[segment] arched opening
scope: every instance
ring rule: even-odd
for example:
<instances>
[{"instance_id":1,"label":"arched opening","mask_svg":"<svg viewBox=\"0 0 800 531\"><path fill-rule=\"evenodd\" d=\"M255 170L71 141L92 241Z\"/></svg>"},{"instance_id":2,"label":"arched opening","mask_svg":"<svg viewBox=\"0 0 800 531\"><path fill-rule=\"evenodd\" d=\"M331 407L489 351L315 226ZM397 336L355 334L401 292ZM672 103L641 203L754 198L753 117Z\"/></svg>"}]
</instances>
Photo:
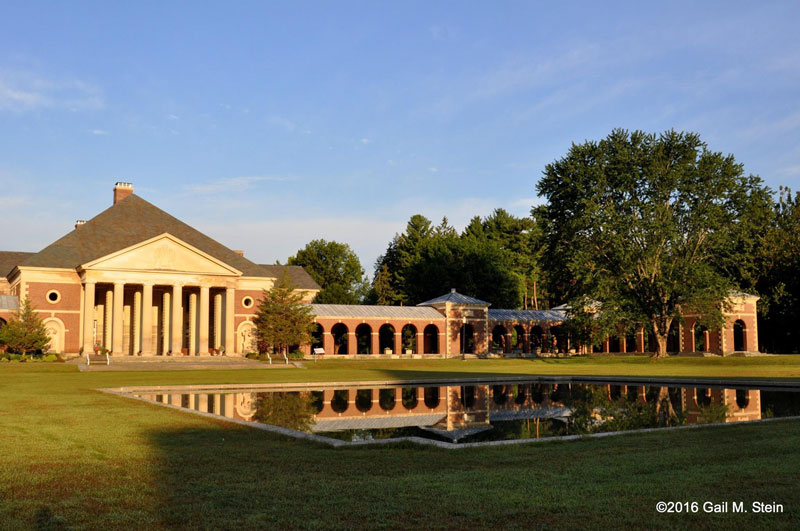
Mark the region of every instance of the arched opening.
<instances>
[{"instance_id":1,"label":"arched opening","mask_svg":"<svg viewBox=\"0 0 800 531\"><path fill-rule=\"evenodd\" d=\"M406 324L402 329L401 333L402 335L402 347L403 351L399 354L410 353L420 353L417 349L418 344L417 331L416 327L411 324Z\"/></svg>"},{"instance_id":2,"label":"arched opening","mask_svg":"<svg viewBox=\"0 0 800 531\"><path fill-rule=\"evenodd\" d=\"M334 354L348 354L348 329L346 325L342 323L336 323L331 329L331 333L333 337L334 347Z\"/></svg>"},{"instance_id":3,"label":"arched opening","mask_svg":"<svg viewBox=\"0 0 800 531\"><path fill-rule=\"evenodd\" d=\"M626 335L625 344L627 353L635 353L637 350L637 333L630 333Z\"/></svg>"},{"instance_id":4,"label":"arched opening","mask_svg":"<svg viewBox=\"0 0 800 531\"><path fill-rule=\"evenodd\" d=\"M499 405L502 405L506 403L507 399L506 387L502 385L496 385L492 387L492 393L494 402Z\"/></svg>"},{"instance_id":5,"label":"arched opening","mask_svg":"<svg viewBox=\"0 0 800 531\"><path fill-rule=\"evenodd\" d=\"M459 344L461 349L461 353L474 353L474 329L472 325L467 323L462 325L460 329L459 336Z\"/></svg>"},{"instance_id":6,"label":"arched opening","mask_svg":"<svg viewBox=\"0 0 800 531\"><path fill-rule=\"evenodd\" d=\"M425 327L424 332L424 353L437 354L439 353L439 331L437 325L430 324Z\"/></svg>"},{"instance_id":7,"label":"arched opening","mask_svg":"<svg viewBox=\"0 0 800 531\"><path fill-rule=\"evenodd\" d=\"M372 401L373 389L359 389L356 393L355 403L358 410L362 412L368 412L372 407Z\"/></svg>"},{"instance_id":8,"label":"arched opening","mask_svg":"<svg viewBox=\"0 0 800 531\"><path fill-rule=\"evenodd\" d=\"M711 390L708 388L695 388L695 400L698 406L703 407L708 407L711 403Z\"/></svg>"},{"instance_id":9,"label":"arched opening","mask_svg":"<svg viewBox=\"0 0 800 531\"><path fill-rule=\"evenodd\" d=\"M655 335L652 331L648 331L647 336L646 352L655 353L658 349L658 345L657 340Z\"/></svg>"},{"instance_id":10,"label":"arched opening","mask_svg":"<svg viewBox=\"0 0 800 531\"><path fill-rule=\"evenodd\" d=\"M496 325L492 330L491 341L491 351L496 353L500 353L505 352L506 338L506 330L504 326L500 325Z\"/></svg>"},{"instance_id":11,"label":"arched opening","mask_svg":"<svg viewBox=\"0 0 800 531\"><path fill-rule=\"evenodd\" d=\"M381 389L379 392L379 404L382 409L386 411L390 411L394 409L396 401L396 390L392 388L390 389Z\"/></svg>"},{"instance_id":12,"label":"arched opening","mask_svg":"<svg viewBox=\"0 0 800 531\"><path fill-rule=\"evenodd\" d=\"M531 390L531 398L534 403L539 404L544 400L545 395L544 384L533 384Z\"/></svg>"},{"instance_id":13,"label":"arched opening","mask_svg":"<svg viewBox=\"0 0 800 531\"><path fill-rule=\"evenodd\" d=\"M749 404L750 400L749 399L749 390L737 389L736 392L736 402L737 406L741 409L745 409Z\"/></svg>"},{"instance_id":14,"label":"arched opening","mask_svg":"<svg viewBox=\"0 0 800 531\"><path fill-rule=\"evenodd\" d=\"M627 400L631 402L635 402L639 397L639 387L637 386L628 386L627 391Z\"/></svg>"},{"instance_id":15,"label":"arched opening","mask_svg":"<svg viewBox=\"0 0 800 531\"><path fill-rule=\"evenodd\" d=\"M412 410L417 407L418 402L417 395L417 387L407 387L402 389L402 403L405 409Z\"/></svg>"},{"instance_id":16,"label":"arched opening","mask_svg":"<svg viewBox=\"0 0 800 531\"><path fill-rule=\"evenodd\" d=\"M609 388L609 399L613 401L619 400L620 399L622 394L620 385L610 385Z\"/></svg>"},{"instance_id":17,"label":"arched opening","mask_svg":"<svg viewBox=\"0 0 800 531\"><path fill-rule=\"evenodd\" d=\"M344 413L348 408L349 392L346 388L341 390L335 390L332 398L330 403L333 411L339 413Z\"/></svg>"},{"instance_id":18,"label":"arched opening","mask_svg":"<svg viewBox=\"0 0 800 531\"><path fill-rule=\"evenodd\" d=\"M677 320L673 320L670 326L669 331L667 335L667 353L675 353L680 352L680 326Z\"/></svg>"},{"instance_id":19,"label":"arched opening","mask_svg":"<svg viewBox=\"0 0 800 531\"><path fill-rule=\"evenodd\" d=\"M322 326L318 323L314 323L314 327L311 333L311 345L312 353L315 348L324 348L324 344L323 337L324 330Z\"/></svg>"},{"instance_id":20,"label":"arched opening","mask_svg":"<svg viewBox=\"0 0 800 531\"><path fill-rule=\"evenodd\" d=\"M434 409L439 406L440 400L439 387L425 387L424 390L424 405L430 409Z\"/></svg>"},{"instance_id":21,"label":"arched opening","mask_svg":"<svg viewBox=\"0 0 800 531\"><path fill-rule=\"evenodd\" d=\"M706 343L707 327L695 323L694 330L694 348L695 352L708 352L708 347Z\"/></svg>"},{"instance_id":22,"label":"arched opening","mask_svg":"<svg viewBox=\"0 0 800 531\"><path fill-rule=\"evenodd\" d=\"M534 350L538 349L541 350L543 346L543 342L544 334L543 330L541 326L534 326L531 330L531 335L532 349Z\"/></svg>"},{"instance_id":23,"label":"arched opening","mask_svg":"<svg viewBox=\"0 0 800 531\"><path fill-rule=\"evenodd\" d=\"M738 352L744 351L746 349L745 344L745 329L746 331L745 323L741 320L736 320L733 327L734 343L734 350Z\"/></svg>"},{"instance_id":24,"label":"arched opening","mask_svg":"<svg viewBox=\"0 0 800 531\"><path fill-rule=\"evenodd\" d=\"M550 394L550 398L552 402L560 403L564 403L569 400L570 393L570 389L569 384L561 383L563 384L554 384L552 390Z\"/></svg>"},{"instance_id":25,"label":"arched opening","mask_svg":"<svg viewBox=\"0 0 800 531\"><path fill-rule=\"evenodd\" d=\"M551 328L550 331L552 338L551 337L552 351L555 353L566 353L568 349L568 345L567 332L560 324Z\"/></svg>"},{"instance_id":26,"label":"arched opening","mask_svg":"<svg viewBox=\"0 0 800 531\"><path fill-rule=\"evenodd\" d=\"M355 331L357 347L357 354L373 354L372 349L372 329L368 324L362 323L357 326Z\"/></svg>"},{"instance_id":27,"label":"arched opening","mask_svg":"<svg viewBox=\"0 0 800 531\"><path fill-rule=\"evenodd\" d=\"M610 336L608 340L609 346L609 352L614 353L619 353L621 350L620 340L618 336Z\"/></svg>"},{"instance_id":28,"label":"arched opening","mask_svg":"<svg viewBox=\"0 0 800 531\"><path fill-rule=\"evenodd\" d=\"M383 324L379 330L379 354L393 353L396 354L394 351L394 339L395 331L393 326L389 324Z\"/></svg>"},{"instance_id":29,"label":"arched opening","mask_svg":"<svg viewBox=\"0 0 800 531\"><path fill-rule=\"evenodd\" d=\"M513 350L520 353L525 352L525 328L521 325L515 325L512 330L512 346Z\"/></svg>"},{"instance_id":30,"label":"arched opening","mask_svg":"<svg viewBox=\"0 0 800 531\"><path fill-rule=\"evenodd\" d=\"M474 406L475 398L475 386L461 386L460 391L460 401L462 406L466 408L470 408Z\"/></svg>"},{"instance_id":31,"label":"arched opening","mask_svg":"<svg viewBox=\"0 0 800 531\"><path fill-rule=\"evenodd\" d=\"M309 402L310 406L314 412L314 414L319 414L323 410L324 404L324 395L323 391L311 391L309 394Z\"/></svg>"},{"instance_id":32,"label":"arched opening","mask_svg":"<svg viewBox=\"0 0 800 531\"><path fill-rule=\"evenodd\" d=\"M527 396L527 392L529 385L525 385L519 384L514 387L516 387L514 401L516 404L521 405L526 401Z\"/></svg>"}]
</instances>

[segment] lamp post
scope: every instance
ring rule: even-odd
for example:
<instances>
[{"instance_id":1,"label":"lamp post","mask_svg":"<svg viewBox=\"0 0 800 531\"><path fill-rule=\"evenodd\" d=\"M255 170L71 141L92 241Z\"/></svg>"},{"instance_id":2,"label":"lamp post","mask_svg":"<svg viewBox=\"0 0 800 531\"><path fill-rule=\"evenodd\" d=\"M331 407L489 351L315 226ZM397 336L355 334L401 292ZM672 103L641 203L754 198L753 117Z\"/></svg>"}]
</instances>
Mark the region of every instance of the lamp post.
<instances>
[{"instance_id":1,"label":"lamp post","mask_svg":"<svg viewBox=\"0 0 800 531\"><path fill-rule=\"evenodd\" d=\"M461 339L461 359L465 361L465 340L466 326L467 320L465 316L462 316L462 320Z\"/></svg>"}]
</instances>

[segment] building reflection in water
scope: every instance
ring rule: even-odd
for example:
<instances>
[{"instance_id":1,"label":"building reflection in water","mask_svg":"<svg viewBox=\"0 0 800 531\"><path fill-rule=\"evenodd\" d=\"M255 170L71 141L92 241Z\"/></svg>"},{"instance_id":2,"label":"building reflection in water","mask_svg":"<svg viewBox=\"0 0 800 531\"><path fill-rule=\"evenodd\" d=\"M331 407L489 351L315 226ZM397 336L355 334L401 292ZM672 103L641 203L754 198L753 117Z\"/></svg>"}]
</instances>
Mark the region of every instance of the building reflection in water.
<instances>
[{"instance_id":1,"label":"building reflection in water","mask_svg":"<svg viewBox=\"0 0 800 531\"><path fill-rule=\"evenodd\" d=\"M401 386L373 388L357 387L333 389L263 392L136 394L147 400L246 421L256 421L318 433L332 433L353 430L381 430L390 434L405 428L418 428L445 439L458 440L495 428L512 426L517 438L697 423L753 421L762 418L761 390L755 389L732 389L697 387L668 387L567 383L514 383L485 385ZM499 436L508 439L514 435Z\"/></svg>"}]
</instances>

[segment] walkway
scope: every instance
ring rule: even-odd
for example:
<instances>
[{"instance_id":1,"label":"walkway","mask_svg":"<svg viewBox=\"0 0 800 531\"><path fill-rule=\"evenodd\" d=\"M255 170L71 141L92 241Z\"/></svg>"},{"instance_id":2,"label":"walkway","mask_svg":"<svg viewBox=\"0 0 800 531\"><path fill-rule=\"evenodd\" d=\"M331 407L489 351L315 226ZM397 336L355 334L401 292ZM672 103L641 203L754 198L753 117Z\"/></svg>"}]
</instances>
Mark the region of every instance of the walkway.
<instances>
[{"instance_id":1,"label":"walkway","mask_svg":"<svg viewBox=\"0 0 800 531\"><path fill-rule=\"evenodd\" d=\"M296 362L284 363L275 361L271 364L239 357L210 356L174 357L169 357L165 359L159 357L137 358L133 357L115 358L112 355L110 364L92 362L92 364L87 366L85 357L76 358L66 362L78 366L80 371L159 371L182 370L195 370L210 369L217 370L240 369L271 369L304 368L302 363Z\"/></svg>"}]
</instances>

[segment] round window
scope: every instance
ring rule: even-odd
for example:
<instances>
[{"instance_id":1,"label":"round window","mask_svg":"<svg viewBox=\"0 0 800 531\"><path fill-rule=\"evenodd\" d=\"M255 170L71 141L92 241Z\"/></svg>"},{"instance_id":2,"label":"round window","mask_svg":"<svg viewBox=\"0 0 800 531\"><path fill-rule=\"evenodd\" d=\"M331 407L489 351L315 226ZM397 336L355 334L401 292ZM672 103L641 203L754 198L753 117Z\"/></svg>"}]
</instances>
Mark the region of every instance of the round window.
<instances>
[{"instance_id":1,"label":"round window","mask_svg":"<svg viewBox=\"0 0 800 531\"><path fill-rule=\"evenodd\" d=\"M247 296L242 299L242 305L246 308L250 308L253 306L254 302L252 297Z\"/></svg>"},{"instance_id":2,"label":"round window","mask_svg":"<svg viewBox=\"0 0 800 531\"><path fill-rule=\"evenodd\" d=\"M46 297L47 301L54 304L58 302L59 302L61 297L59 292L56 290L50 290L46 295Z\"/></svg>"}]
</instances>

